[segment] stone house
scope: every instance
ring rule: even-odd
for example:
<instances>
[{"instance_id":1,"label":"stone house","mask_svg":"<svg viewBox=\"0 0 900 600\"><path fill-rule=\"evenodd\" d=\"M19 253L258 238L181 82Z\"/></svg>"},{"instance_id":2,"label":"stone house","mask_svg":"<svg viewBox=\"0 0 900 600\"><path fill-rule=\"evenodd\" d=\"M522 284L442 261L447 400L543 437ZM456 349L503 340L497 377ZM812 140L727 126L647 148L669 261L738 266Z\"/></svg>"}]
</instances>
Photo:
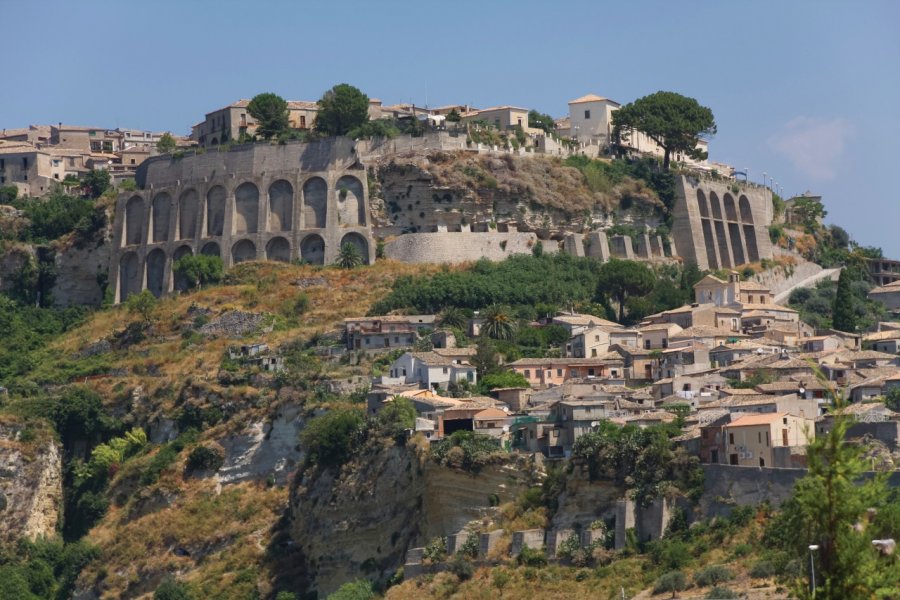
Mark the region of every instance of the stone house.
<instances>
[{"instance_id":1,"label":"stone house","mask_svg":"<svg viewBox=\"0 0 900 600\"><path fill-rule=\"evenodd\" d=\"M419 338L420 333L431 329L435 321L435 315L405 315L401 316L389 316L350 318L344 319L345 336L348 350L374 350L386 348L400 348L412 346Z\"/></svg>"},{"instance_id":2,"label":"stone house","mask_svg":"<svg viewBox=\"0 0 900 600\"><path fill-rule=\"evenodd\" d=\"M724 426L724 446L722 456L727 458L728 464L740 466L757 466L762 467L775 465L774 448L795 447L805 447L809 440L806 436L815 437L814 421L780 412L743 416Z\"/></svg>"},{"instance_id":3,"label":"stone house","mask_svg":"<svg viewBox=\"0 0 900 600\"><path fill-rule=\"evenodd\" d=\"M434 352L407 352L396 360L390 367L389 376L382 378L382 383L416 383L424 389L447 389L451 383L455 384L464 380L473 386L477 381L476 368L467 362L442 356Z\"/></svg>"},{"instance_id":4,"label":"stone house","mask_svg":"<svg viewBox=\"0 0 900 600\"><path fill-rule=\"evenodd\" d=\"M896 330L887 330L869 334L864 337L864 341L867 348L880 352L894 354L900 354L900 331Z\"/></svg>"},{"instance_id":5,"label":"stone house","mask_svg":"<svg viewBox=\"0 0 900 600\"><path fill-rule=\"evenodd\" d=\"M679 325L672 323L664 323L643 326L636 329L640 335L640 345L644 350L664 349L668 348L670 339L680 333L682 329Z\"/></svg>"},{"instance_id":6,"label":"stone house","mask_svg":"<svg viewBox=\"0 0 900 600\"><path fill-rule=\"evenodd\" d=\"M461 114L461 122L468 123L475 121L484 121L492 125L502 131L513 129L520 128L526 133L532 134L543 133L543 130L530 128L528 124L528 109L506 105L477 110L471 110Z\"/></svg>"},{"instance_id":7,"label":"stone house","mask_svg":"<svg viewBox=\"0 0 900 600\"><path fill-rule=\"evenodd\" d=\"M670 347L678 346L684 343L700 343L711 349L722 345L735 343L750 336L731 329L700 325L694 325L683 330L670 337L669 343Z\"/></svg>"},{"instance_id":8,"label":"stone house","mask_svg":"<svg viewBox=\"0 0 900 600\"><path fill-rule=\"evenodd\" d=\"M569 101L568 136L574 138L584 144L595 145L605 148L610 145L612 133L612 115L621 105L613 100L593 94L588 94Z\"/></svg>"},{"instance_id":9,"label":"stone house","mask_svg":"<svg viewBox=\"0 0 900 600\"><path fill-rule=\"evenodd\" d=\"M618 353L611 352L594 358L523 358L508 364L507 367L520 374L534 387L548 387L561 385L568 380L588 378L618 378L624 374L624 361Z\"/></svg>"},{"instance_id":10,"label":"stone house","mask_svg":"<svg viewBox=\"0 0 900 600\"><path fill-rule=\"evenodd\" d=\"M450 435L456 431L471 431L497 438L505 437L509 431L509 426L512 420L508 413L500 409L491 407L472 407L461 406L445 409L438 419L438 431L441 437Z\"/></svg>"},{"instance_id":11,"label":"stone house","mask_svg":"<svg viewBox=\"0 0 900 600\"><path fill-rule=\"evenodd\" d=\"M710 368L709 347L701 343L690 343L676 347L663 350L657 360L657 364L653 374L653 379L672 378L676 376L708 372Z\"/></svg>"},{"instance_id":12,"label":"stone house","mask_svg":"<svg viewBox=\"0 0 900 600\"><path fill-rule=\"evenodd\" d=\"M869 290L868 299L879 302L884 305L887 310L893 312L900 312L900 280L895 282Z\"/></svg>"},{"instance_id":13,"label":"stone house","mask_svg":"<svg viewBox=\"0 0 900 600\"><path fill-rule=\"evenodd\" d=\"M717 306L713 303L699 304L695 303L659 313L646 317L642 323L650 324L665 323L674 323L685 329L700 326L722 329L736 332L740 331L740 311L726 306Z\"/></svg>"},{"instance_id":14,"label":"stone house","mask_svg":"<svg viewBox=\"0 0 900 600\"><path fill-rule=\"evenodd\" d=\"M821 336L815 336L802 339L802 349L807 352L818 352L836 350L844 347L843 340L837 336L831 335L825 335Z\"/></svg>"},{"instance_id":15,"label":"stone house","mask_svg":"<svg viewBox=\"0 0 900 600\"><path fill-rule=\"evenodd\" d=\"M571 337L584 331L596 327L603 327L610 333L616 330L624 329L620 324L589 314L567 313L562 313L555 316L550 320L552 324L559 325L565 328Z\"/></svg>"}]
</instances>

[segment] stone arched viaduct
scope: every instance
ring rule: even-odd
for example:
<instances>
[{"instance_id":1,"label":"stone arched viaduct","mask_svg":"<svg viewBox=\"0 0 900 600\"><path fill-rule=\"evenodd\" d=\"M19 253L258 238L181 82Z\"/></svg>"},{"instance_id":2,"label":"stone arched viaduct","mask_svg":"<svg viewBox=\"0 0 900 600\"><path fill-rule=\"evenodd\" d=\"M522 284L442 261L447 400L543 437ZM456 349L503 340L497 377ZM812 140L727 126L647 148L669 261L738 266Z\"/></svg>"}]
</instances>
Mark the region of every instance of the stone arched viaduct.
<instances>
[{"instance_id":1,"label":"stone arched viaduct","mask_svg":"<svg viewBox=\"0 0 900 600\"><path fill-rule=\"evenodd\" d=\"M739 185L729 181L700 180L692 177L681 176L676 179L676 202L674 207L672 236L679 253L687 261L695 263L701 270L727 268L773 258L773 250L767 227L772 223L772 209L771 200L766 190L757 186Z\"/></svg>"},{"instance_id":2,"label":"stone arched viaduct","mask_svg":"<svg viewBox=\"0 0 900 600\"><path fill-rule=\"evenodd\" d=\"M228 151L191 155L179 159L164 157L149 160L139 170L137 180L141 189L121 195L117 203L113 257L110 272L117 303L146 288L158 296L187 286L174 275L172 263L183 256L202 254L220 256L226 267L248 260L306 261L315 264L331 264L345 242L356 246L367 263L374 262L375 250L370 228L365 168L356 159L352 142L340 139L310 144L289 144L281 146L248 146Z\"/></svg>"}]
</instances>

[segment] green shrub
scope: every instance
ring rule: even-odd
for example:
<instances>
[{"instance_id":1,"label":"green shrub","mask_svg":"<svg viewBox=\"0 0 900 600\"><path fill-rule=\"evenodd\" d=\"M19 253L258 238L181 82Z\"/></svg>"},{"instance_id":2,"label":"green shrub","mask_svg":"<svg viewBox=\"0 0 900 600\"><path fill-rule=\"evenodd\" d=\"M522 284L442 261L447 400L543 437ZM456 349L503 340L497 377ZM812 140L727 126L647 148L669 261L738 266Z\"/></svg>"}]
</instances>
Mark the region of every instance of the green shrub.
<instances>
[{"instance_id":1,"label":"green shrub","mask_svg":"<svg viewBox=\"0 0 900 600\"><path fill-rule=\"evenodd\" d=\"M672 592L674 598L676 592L682 591L687 588L687 579L684 573L680 571L670 571L659 578L652 591L656 594L668 592Z\"/></svg>"},{"instance_id":2,"label":"green shrub","mask_svg":"<svg viewBox=\"0 0 900 600\"><path fill-rule=\"evenodd\" d=\"M176 260L173 266L173 271L177 277L186 283L190 288L218 283L223 279L224 267L221 257L201 255L187 255Z\"/></svg>"},{"instance_id":3,"label":"green shrub","mask_svg":"<svg viewBox=\"0 0 900 600\"><path fill-rule=\"evenodd\" d=\"M530 567L541 567L546 566L547 562L546 556L543 550L537 549L532 549L525 545L522 548L520 553L517 558L517 563L520 565Z\"/></svg>"},{"instance_id":4,"label":"green shrub","mask_svg":"<svg viewBox=\"0 0 900 600\"><path fill-rule=\"evenodd\" d=\"M362 443L366 438L365 419L363 412L356 408L337 408L311 420L300 434L301 443L305 447L309 464L317 464L325 466L339 466L345 463Z\"/></svg>"},{"instance_id":5,"label":"green shrub","mask_svg":"<svg viewBox=\"0 0 900 600\"><path fill-rule=\"evenodd\" d=\"M364 580L357 580L351 582L343 583L338 590L328 596L328 600L370 600L376 598L371 582Z\"/></svg>"},{"instance_id":6,"label":"green shrub","mask_svg":"<svg viewBox=\"0 0 900 600\"><path fill-rule=\"evenodd\" d=\"M708 592L705 599L712 600L727 600L740 598L739 594L726 587L720 586L716 586Z\"/></svg>"},{"instance_id":7,"label":"green shrub","mask_svg":"<svg viewBox=\"0 0 900 600\"><path fill-rule=\"evenodd\" d=\"M209 446L201 445L193 449L189 455L186 465L188 472L201 471L214 471L219 469L224 462L224 457L221 450Z\"/></svg>"},{"instance_id":8,"label":"green shrub","mask_svg":"<svg viewBox=\"0 0 900 600\"><path fill-rule=\"evenodd\" d=\"M423 557L433 562L439 562L446 557L447 538L443 537L435 537L424 547Z\"/></svg>"},{"instance_id":9,"label":"green shrub","mask_svg":"<svg viewBox=\"0 0 900 600\"><path fill-rule=\"evenodd\" d=\"M694 582L697 586L702 587L712 586L732 580L734 576L733 572L729 569L720 565L713 565L704 568L694 575Z\"/></svg>"},{"instance_id":10,"label":"green shrub","mask_svg":"<svg viewBox=\"0 0 900 600\"><path fill-rule=\"evenodd\" d=\"M472 578L475 570L473 564L460 555L458 555L449 563L449 571L457 576L462 582Z\"/></svg>"},{"instance_id":11,"label":"green shrub","mask_svg":"<svg viewBox=\"0 0 900 600\"><path fill-rule=\"evenodd\" d=\"M480 539L478 533L470 533L467 537L465 541L459 549L457 553L470 558L476 558L480 548Z\"/></svg>"},{"instance_id":12,"label":"green shrub","mask_svg":"<svg viewBox=\"0 0 900 600\"><path fill-rule=\"evenodd\" d=\"M157 588L153 595L153 600L191 600L192 596L188 591L184 584L177 581L170 576L165 578Z\"/></svg>"},{"instance_id":13,"label":"green shrub","mask_svg":"<svg viewBox=\"0 0 900 600\"><path fill-rule=\"evenodd\" d=\"M773 577L779 572L774 562L767 560L760 560L754 564L749 573L751 577L756 578L761 578L761 579Z\"/></svg>"}]
</instances>

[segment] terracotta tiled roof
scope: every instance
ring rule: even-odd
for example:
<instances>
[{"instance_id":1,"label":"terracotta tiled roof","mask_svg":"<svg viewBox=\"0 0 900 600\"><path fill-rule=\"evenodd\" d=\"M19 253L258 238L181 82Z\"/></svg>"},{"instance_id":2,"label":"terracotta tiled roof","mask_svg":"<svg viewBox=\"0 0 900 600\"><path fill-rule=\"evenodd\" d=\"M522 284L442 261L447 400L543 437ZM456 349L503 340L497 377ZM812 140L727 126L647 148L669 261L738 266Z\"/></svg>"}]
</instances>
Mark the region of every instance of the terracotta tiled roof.
<instances>
[{"instance_id":1,"label":"terracotta tiled roof","mask_svg":"<svg viewBox=\"0 0 900 600\"><path fill-rule=\"evenodd\" d=\"M588 94L575 99L568 102L568 104L575 104L591 102L605 101L609 101L614 102L608 98L599 96L595 94Z\"/></svg>"},{"instance_id":2,"label":"terracotta tiled roof","mask_svg":"<svg viewBox=\"0 0 900 600\"><path fill-rule=\"evenodd\" d=\"M727 425L728 428L746 426L750 426L765 425L781 421L782 418L788 416L788 413L765 413L767 414L751 415L746 415Z\"/></svg>"}]
</instances>

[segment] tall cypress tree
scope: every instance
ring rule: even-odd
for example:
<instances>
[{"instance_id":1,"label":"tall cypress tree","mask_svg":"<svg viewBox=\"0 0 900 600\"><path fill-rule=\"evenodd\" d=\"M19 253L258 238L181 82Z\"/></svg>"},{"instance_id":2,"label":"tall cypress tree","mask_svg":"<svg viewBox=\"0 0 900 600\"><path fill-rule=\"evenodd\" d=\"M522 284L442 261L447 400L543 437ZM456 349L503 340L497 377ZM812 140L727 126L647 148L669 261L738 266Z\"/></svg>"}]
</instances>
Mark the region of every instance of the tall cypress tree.
<instances>
[{"instance_id":1,"label":"tall cypress tree","mask_svg":"<svg viewBox=\"0 0 900 600\"><path fill-rule=\"evenodd\" d=\"M851 287L852 281L850 270L845 268L840 273L833 309L833 328L845 332L855 332L857 318L854 309L854 299Z\"/></svg>"}]
</instances>

